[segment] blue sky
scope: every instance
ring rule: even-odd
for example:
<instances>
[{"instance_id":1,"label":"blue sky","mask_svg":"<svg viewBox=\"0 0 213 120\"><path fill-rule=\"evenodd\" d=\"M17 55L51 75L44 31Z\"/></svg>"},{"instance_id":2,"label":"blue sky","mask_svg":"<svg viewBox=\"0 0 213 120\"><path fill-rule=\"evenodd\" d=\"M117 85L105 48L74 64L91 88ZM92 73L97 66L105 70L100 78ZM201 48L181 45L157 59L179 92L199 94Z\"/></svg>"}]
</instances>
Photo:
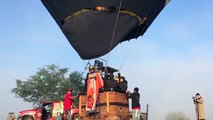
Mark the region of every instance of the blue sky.
<instances>
[{"instance_id":1,"label":"blue sky","mask_svg":"<svg viewBox=\"0 0 213 120\"><path fill-rule=\"evenodd\" d=\"M170 112L181 111L192 120L195 119L194 107L191 98L196 92L200 92L204 96L207 115L207 119L213 119L212 110L213 112L213 97L211 88L213 83L213 47L213 36L212 32L213 24L213 0L207 0L203 1L197 0L172 0L168 5L161 13L144 35L136 40L120 44L110 53L109 64L115 67L119 68L123 65L121 71L126 77L129 83L130 92L136 86L140 87L142 108L147 104L150 104L150 120L164 120L164 117ZM38 67L42 67L54 63L63 67L69 67L71 72L72 70L84 71L84 63L77 54L68 42L53 19L39 0L13 0L13 2L6 0L1 0L0 9L0 82L1 103L0 104L0 119L5 119L8 112L17 112L21 110L30 108L31 104L24 102L20 99L15 98L9 91L15 87L15 79L21 79L25 80L36 72ZM102 58L107 58L107 55Z\"/></svg>"}]
</instances>

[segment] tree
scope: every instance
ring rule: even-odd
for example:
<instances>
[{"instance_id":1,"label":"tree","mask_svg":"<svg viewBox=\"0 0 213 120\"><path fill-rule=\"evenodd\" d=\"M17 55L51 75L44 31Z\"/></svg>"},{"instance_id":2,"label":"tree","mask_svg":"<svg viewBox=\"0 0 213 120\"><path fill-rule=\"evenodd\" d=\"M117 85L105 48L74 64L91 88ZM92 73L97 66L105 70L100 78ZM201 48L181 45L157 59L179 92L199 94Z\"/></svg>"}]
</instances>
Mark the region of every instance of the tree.
<instances>
[{"instance_id":1,"label":"tree","mask_svg":"<svg viewBox=\"0 0 213 120\"><path fill-rule=\"evenodd\" d=\"M63 100L64 94L66 93L67 89L71 87L73 89L73 93L76 94L80 92L82 92L84 86L83 81L84 80L83 73L75 71L70 73L71 74L67 75L69 69L67 68L60 68L60 67L53 64L46 66L42 68L39 68L35 75L30 76L27 80L23 80L17 79L16 82L16 88L14 88L10 91L16 95L16 97L21 98L25 101L35 104L35 103L43 101ZM76 103L78 102L77 100Z\"/></svg>"},{"instance_id":2,"label":"tree","mask_svg":"<svg viewBox=\"0 0 213 120\"><path fill-rule=\"evenodd\" d=\"M167 115L165 120L191 120L185 116L182 112L172 112Z\"/></svg>"}]
</instances>

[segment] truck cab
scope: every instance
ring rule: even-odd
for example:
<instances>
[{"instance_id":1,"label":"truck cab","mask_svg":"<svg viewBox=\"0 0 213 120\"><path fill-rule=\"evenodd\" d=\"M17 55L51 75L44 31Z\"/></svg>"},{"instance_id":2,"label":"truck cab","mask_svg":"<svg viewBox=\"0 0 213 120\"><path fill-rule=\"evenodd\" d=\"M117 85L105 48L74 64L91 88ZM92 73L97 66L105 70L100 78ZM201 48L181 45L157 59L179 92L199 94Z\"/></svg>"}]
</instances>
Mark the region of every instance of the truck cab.
<instances>
[{"instance_id":1,"label":"truck cab","mask_svg":"<svg viewBox=\"0 0 213 120\"><path fill-rule=\"evenodd\" d=\"M18 120L56 120L57 117L61 117L64 120L66 119L63 107L63 102L61 101L55 101L53 102L44 102L40 104L36 107L34 109L21 111L18 114ZM76 120L78 119L78 115L79 111L77 108L73 107L71 109L71 117L72 119L70 120Z\"/></svg>"}]
</instances>

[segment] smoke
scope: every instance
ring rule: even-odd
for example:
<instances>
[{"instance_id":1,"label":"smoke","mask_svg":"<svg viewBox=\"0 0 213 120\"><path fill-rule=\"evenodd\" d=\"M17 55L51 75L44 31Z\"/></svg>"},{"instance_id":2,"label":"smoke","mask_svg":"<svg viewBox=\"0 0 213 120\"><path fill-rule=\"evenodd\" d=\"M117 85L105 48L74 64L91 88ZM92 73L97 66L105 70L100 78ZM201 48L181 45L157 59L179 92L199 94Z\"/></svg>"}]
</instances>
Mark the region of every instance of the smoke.
<instances>
[{"instance_id":1,"label":"smoke","mask_svg":"<svg viewBox=\"0 0 213 120\"><path fill-rule=\"evenodd\" d=\"M165 120L190 120L188 117L187 118L183 112L172 112L168 114L167 115L165 118Z\"/></svg>"}]
</instances>

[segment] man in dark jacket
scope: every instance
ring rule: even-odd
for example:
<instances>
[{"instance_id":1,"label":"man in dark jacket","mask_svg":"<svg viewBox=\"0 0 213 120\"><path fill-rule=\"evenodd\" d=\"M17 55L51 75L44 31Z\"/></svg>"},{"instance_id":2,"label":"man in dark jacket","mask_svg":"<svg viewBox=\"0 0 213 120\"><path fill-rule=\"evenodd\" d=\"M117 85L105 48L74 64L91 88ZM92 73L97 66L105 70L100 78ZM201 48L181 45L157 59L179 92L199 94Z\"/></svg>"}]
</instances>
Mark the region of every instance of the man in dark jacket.
<instances>
[{"instance_id":1,"label":"man in dark jacket","mask_svg":"<svg viewBox=\"0 0 213 120\"><path fill-rule=\"evenodd\" d=\"M120 81L118 84L118 86L120 90L120 91L125 92L127 91L128 85L127 86L128 83L125 78L126 77L121 76Z\"/></svg>"},{"instance_id":2,"label":"man in dark jacket","mask_svg":"<svg viewBox=\"0 0 213 120\"><path fill-rule=\"evenodd\" d=\"M140 95L138 91L139 91L139 88L135 87L134 90L134 92L133 93L129 93L128 91L128 97L132 99L132 116L133 120L140 120L140 108L141 110L140 105Z\"/></svg>"}]
</instances>

